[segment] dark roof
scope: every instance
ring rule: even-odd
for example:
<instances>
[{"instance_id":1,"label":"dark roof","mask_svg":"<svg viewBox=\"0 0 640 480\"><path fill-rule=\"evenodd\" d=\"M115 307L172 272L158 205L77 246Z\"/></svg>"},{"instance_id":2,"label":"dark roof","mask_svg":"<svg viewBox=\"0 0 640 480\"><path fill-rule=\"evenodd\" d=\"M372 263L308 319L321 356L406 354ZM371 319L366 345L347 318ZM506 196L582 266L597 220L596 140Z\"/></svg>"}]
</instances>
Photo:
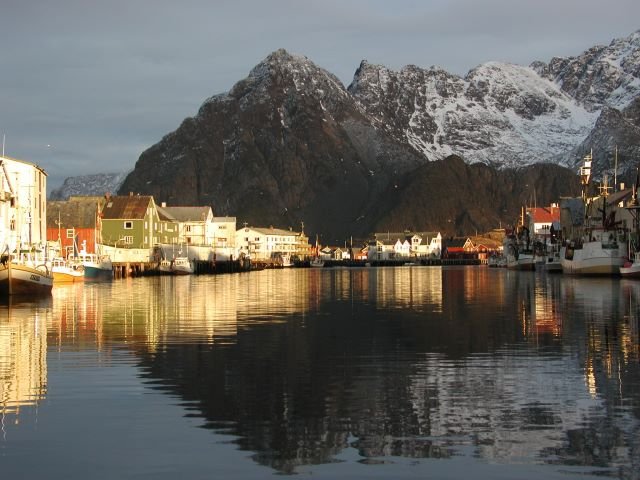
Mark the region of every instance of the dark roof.
<instances>
[{"instance_id":1,"label":"dark roof","mask_svg":"<svg viewBox=\"0 0 640 480\"><path fill-rule=\"evenodd\" d=\"M66 201L47 201L47 228L58 228L58 226L63 229L70 228L95 228L97 208L97 204L104 203L104 197L84 197L74 196Z\"/></svg>"},{"instance_id":2,"label":"dark roof","mask_svg":"<svg viewBox=\"0 0 640 480\"><path fill-rule=\"evenodd\" d=\"M211 209L209 206L166 206L161 208L173 218L180 222L201 222L206 220L208 214Z\"/></svg>"},{"instance_id":3,"label":"dark roof","mask_svg":"<svg viewBox=\"0 0 640 480\"><path fill-rule=\"evenodd\" d=\"M464 246L468 239L469 238L465 237L463 238L451 238L443 239L442 244L443 242L443 248L456 248L456 247L460 248L464 247Z\"/></svg>"},{"instance_id":4,"label":"dark roof","mask_svg":"<svg viewBox=\"0 0 640 480\"><path fill-rule=\"evenodd\" d=\"M153 200L153 196L143 196L138 195L134 196L112 196L107 199L103 211L103 219L144 219L148 206Z\"/></svg>"}]
</instances>

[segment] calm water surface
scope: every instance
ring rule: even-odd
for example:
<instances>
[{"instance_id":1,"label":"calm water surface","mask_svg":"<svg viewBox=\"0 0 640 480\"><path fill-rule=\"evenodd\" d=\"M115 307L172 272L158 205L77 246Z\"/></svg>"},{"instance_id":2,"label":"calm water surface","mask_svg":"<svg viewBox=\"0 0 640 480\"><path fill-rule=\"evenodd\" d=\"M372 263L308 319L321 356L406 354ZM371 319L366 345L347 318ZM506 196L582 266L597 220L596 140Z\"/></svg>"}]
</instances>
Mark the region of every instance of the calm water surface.
<instances>
[{"instance_id":1,"label":"calm water surface","mask_svg":"<svg viewBox=\"0 0 640 480\"><path fill-rule=\"evenodd\" d=\"M137 278L83 285L56 286L50 300L0 305L0 470L3 478L117 479L128 478L262 478L278 474L298 474L320 478L640 478L640 282L616 279L592 279L474 267L405 267L358 269L290 269L215 276Z\"/></svg>"}]
</instances>

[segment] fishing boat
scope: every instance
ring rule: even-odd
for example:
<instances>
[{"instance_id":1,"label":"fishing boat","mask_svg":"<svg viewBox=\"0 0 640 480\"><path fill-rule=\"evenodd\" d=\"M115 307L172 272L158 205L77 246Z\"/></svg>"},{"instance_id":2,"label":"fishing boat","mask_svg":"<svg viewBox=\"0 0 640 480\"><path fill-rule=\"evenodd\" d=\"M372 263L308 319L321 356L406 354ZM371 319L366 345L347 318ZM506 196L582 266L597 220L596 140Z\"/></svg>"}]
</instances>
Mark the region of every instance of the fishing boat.
<instances>
[{"instance_id":1,"label":"fishing boat","mask_svg":"<svg viewBox=\"0 0 640 480\"><path fill-rule=\"evenodd\" d=\"M503 241L503 253L506 260L506 268L512 270L523 270L530 271L535 270L535 259L530 240L528 228L521 224L517 230L513 230L507 231Z\"/></svg>"},{"instance_id":2,"label":"fishing boat","mask_svg":"<svg viewBox=\"0 0 640 480\"><path fill-rule=\"evenodd\" d=\"M46 264L42 263L37 265L20 258L16 258L12 255L7 253L2 255L0 262L0 296L5 297L13 295L42 295L50 294L52 290L54 278Z\"/></svg>"},{"instance_id":3,"label":"fishing boat","mask_svg":"<svg viewBox=\"0 0 640 480\"><path fill-rule=\"evenodd\" d=\"M81 251L78 255L76 259L84 267L84 275L86 280L113 280L113 268L111 258L107 255L100 255Z\"/></svg>"},{"instance_id":4,"label":"fishing boat","mask_svg":"<svg viewBox=\"0 0 640 480\"><path fill-rule=\"evenodd\" d=\"M615 222L615 211L607 212L607 196L608 189L605 178L599 196L594 198L589 198L587 192L591 175L592 153L584 157L584 163L580 170L584 208L583 229L582 234L576 238L569 241L561 248L560 257L563 273L567 274L588 275L618 275L627 257L626 247L627 242L625 229L618 227L619 222ZM598 204L602 205L597 210L599 215L592 215Z\"/></svg>"},{"instance_id":5,"label":"fishing boat","mask_svg":"<svg viewBox=\"0 0 640 480\"><path fill-rule=\"evenodd\" d=\"M548 250L545 259L544 266L544 270L548 272L562 272L562 267L560 255L560 249L557 243Z\"/></svg>"},{"instance_id":6,"label":"fishing boat","mask_svg":"<svg viewBox=\"0 0 640 480\"><path fill-rule=\"evenodd\" d=\"M628 239L627 248L628 258L620 268L620 273L622 277L629 278L640 278L640 203L637 197L640 184L640 170L637 169L636 181L632 188L632 197L630 203L625 207L633 217L633 229Z\"/></svg>"},{"instance_id":7,"label":"fishing boat","mask_svg":"<svg viewBox=\"0 0 640 480\"><path fill-rule=\"evenodd\" d=\"M319 268L324 267L325 263L320 257L315 257L310 260L310 266L312 267Z\"/></svg>"},{"instance_id":8,"label":"fishing boat","mask_svg":"<svg viewBox=\"0 0 640 480\"><path fill-rule=\"evenodd\" d=\"M176 257L171 263L171 272L175 275L186 275L193 274L194 271L193 266L189 259L186 257Z\"/></svg>"},{"instance_id":9,"label":"fishing boat","mask_svg":"<svg viewBox=\"0 0 640 480\"><path fill-rule=\"evenodd\" d=\"M84 268L81 264L74 261L69 261L61 257L57 257L51 260L51 271L53 275L53 279L54 283L72 283L84 281Z\"/></svg>"},{"instance_id":10,"label":"fishing boat","mask_svg":"<svg viewBox=\"0 0 640 480\"><path fill-rule=\"evenodd\" d=\"M167 275L172 273L172 263L169 259L163 258L159 263L157 269L158 273L163 274L167 274Z\"/></svg>"},{"instance_id":11,"label":"fishing boat","mask_svg":"<svg viewBox=\"0 0 640 480\"><path fill-rule=\"evenodd\" d=\"M314 255L311 259L309 265L311 266L309 267L320 268L324 267L325 261L319 256L320 252L320 247L319 242L318 235L316 235L316 240L314 250Z\"/></svg>"}]
</instances>

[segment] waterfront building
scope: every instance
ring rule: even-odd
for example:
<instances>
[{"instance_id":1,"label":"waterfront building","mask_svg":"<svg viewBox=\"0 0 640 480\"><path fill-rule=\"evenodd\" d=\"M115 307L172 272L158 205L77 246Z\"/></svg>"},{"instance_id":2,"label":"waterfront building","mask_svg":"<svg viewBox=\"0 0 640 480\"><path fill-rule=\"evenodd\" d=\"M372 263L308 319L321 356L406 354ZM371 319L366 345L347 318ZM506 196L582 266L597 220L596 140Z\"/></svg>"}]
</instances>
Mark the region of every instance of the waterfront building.
<instances>
[{"instance_id":1,"label":"waterfront building","mask_svg":"<svg viewBox=\"0 0 640 480\"><path fill-rule=\"evenodd\" d=\"M443 240L442 254L442 258L453 259L462 259L477 258L477 250L472 240L468 237L453 237Z\"/></svg>"},{"instance_id":2,"label":"waterfront building","mask_svg":"<svg viewBox=\"0 0 640 480\"><path fill-rule=\"evenodd\" d=\"M71 196L67 201L47 201L47 230L46 239L49 245L57 250L56 256L67 258L76 255L80 250L89 253L97 253L96 246L100 239L98 214L105 202L105 197L91 196Z\"/></svg>"},{"instance_id":3,"label":"waterfront building","mask_svg":"<svg viewBox=\"0 0 640 480\"><path fill-rule=\"evenodd\" d=\"M387 260L397 258L407 258L411 257L415 258L440 257L442 249L442 235L438 232L414 232L406 231L404 232L378 232L374 234L374 240L369 243L368 256L368 260Z\"/></svg>"},{"instance_id":4,"label":"waterfront building","mask_svg":"<svg viewBox=\"0 0 640 480\"><path fill-rule=\"evenodd\" d=\"M152 196L130 194L126 196L112 196L108 195L101 215L103 244L116 247L143 249L151 249L159 240L160 221L156 205Z\"/></svg>"},{"instance_id":5,"label":"waterfront building","mask_svg":"<svg viewBox=\"0 0 640 480\"><path fill-rule=\"evenodd\" d=\"M525 222L532 238L537 239L546 244L550 244L551 232L559 232L560 228L560 208L557 203L553 203L548 207L526 207L527 220Z\"/></svg>"},{"instance_id":6,"label":"waterfront building","mask_svg":"<svg viewBox=\"0 0 640 480\"><path fill-rule=\"evenodd\" d=\"M266 261L272 259L276 254L285 255L299 255L300 237L301 233L295 232L291 230L285 230L273 227L264 228L260 227L250 227L246 226L236 231L236 247L239 255L243 254L257 261Z\"/></svg>"},{"instance_id":7,"label":"waterfront building","mask_svg":"<svg viewBox=\"0 0 640 480\"><path fill-rule=\"evenodd\" d=\"M213 239L212 243L216 260L226 261L235 259L237 257L236 246L236 232L237 226L236 217L213 217Z\"/></svg>"},{"instance_id":8,"label":"waterfront building","mask_svg":"<svg viewBox=\"0 0 640 480\"><path fill-rule=\"evenodd\" d=\"M172 235L172 240L181 245L187 245L212 246L214 234L214 221L213 211L210 206L168 206L163 202L157 209L166 224L173 223L173 231L178 235ZM162 243L168 243L163 240Z\"/></svg>"},{"instance_id":9,"label":"waterfront building","mask_svg":"<svg viewBox=\"0 0 640 480\"><path fill-rule=\"evenodd\" d=\"M47 173L38 165L25 161L5 156L0 156L0 249L8 248L12 251L18 248L28 246L43 249L46 242L46 187Z\"/></svg>"}]
</instances>

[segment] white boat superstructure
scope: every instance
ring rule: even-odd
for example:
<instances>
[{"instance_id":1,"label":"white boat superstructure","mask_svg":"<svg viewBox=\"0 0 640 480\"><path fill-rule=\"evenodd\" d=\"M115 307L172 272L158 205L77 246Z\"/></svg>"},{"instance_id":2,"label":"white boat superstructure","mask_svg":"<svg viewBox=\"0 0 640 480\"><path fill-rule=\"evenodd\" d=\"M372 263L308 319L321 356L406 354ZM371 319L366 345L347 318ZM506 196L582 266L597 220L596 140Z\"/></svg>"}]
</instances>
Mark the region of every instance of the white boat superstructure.
<instances>
[{"instance_id":1,"label":"white boat superstructure","mask_svg":"<svg viewBox=\"0 0 640 480\"><path fill-rule=\"evenodd\" d=\"M186 257L176 257L171 263L171 272L176 275L188 275L194 273L194 269L192 264L190 260Z\"/></svg>"},{"instance_id":2,"label":"white boat superstructure","mask_svg":"<svg viewBox=\"0 0 640 480\"><path fill-rule=\"evenodd\" d=\"M111 259L108 255L100 255L83 251L81 251L76 259L76 260L84 266L85 279L106 280L113 279L113 267Z\"/></svg>"},{"instance_id":3,"label":"white boat superstructure","mask_svg":"<svg viewBox=\"0 0 640 480\"><path fill-rule=\"evenodd\" d=\"M561 249L560 255L563 273L581 275L620 275L620 269L627 259L627 233L625 229L618 227L615 218L615 210L607 214L607 194L608 188L605 180L601 188L600 195L594 198L589 198L587 194L591 173L592 156L590 154L584 157L584 163L580 170L581 180L583 188L582 195L584 206L583 233L575 239L567 242Z\"/></svg>"},{"instance_id":4,"label":"white boat superstructure","mask_svg":"<svg viewBox=\"0 0 640 480\"><path fill-rule=\"evenodd\" d=\"M561 250L560 257L563 273L585 275L618 275L627 258L626 243L623 231L614 231L602 229L592 229L587 239L581 239L569 242Z\"/></svg>"}]
</instances>

